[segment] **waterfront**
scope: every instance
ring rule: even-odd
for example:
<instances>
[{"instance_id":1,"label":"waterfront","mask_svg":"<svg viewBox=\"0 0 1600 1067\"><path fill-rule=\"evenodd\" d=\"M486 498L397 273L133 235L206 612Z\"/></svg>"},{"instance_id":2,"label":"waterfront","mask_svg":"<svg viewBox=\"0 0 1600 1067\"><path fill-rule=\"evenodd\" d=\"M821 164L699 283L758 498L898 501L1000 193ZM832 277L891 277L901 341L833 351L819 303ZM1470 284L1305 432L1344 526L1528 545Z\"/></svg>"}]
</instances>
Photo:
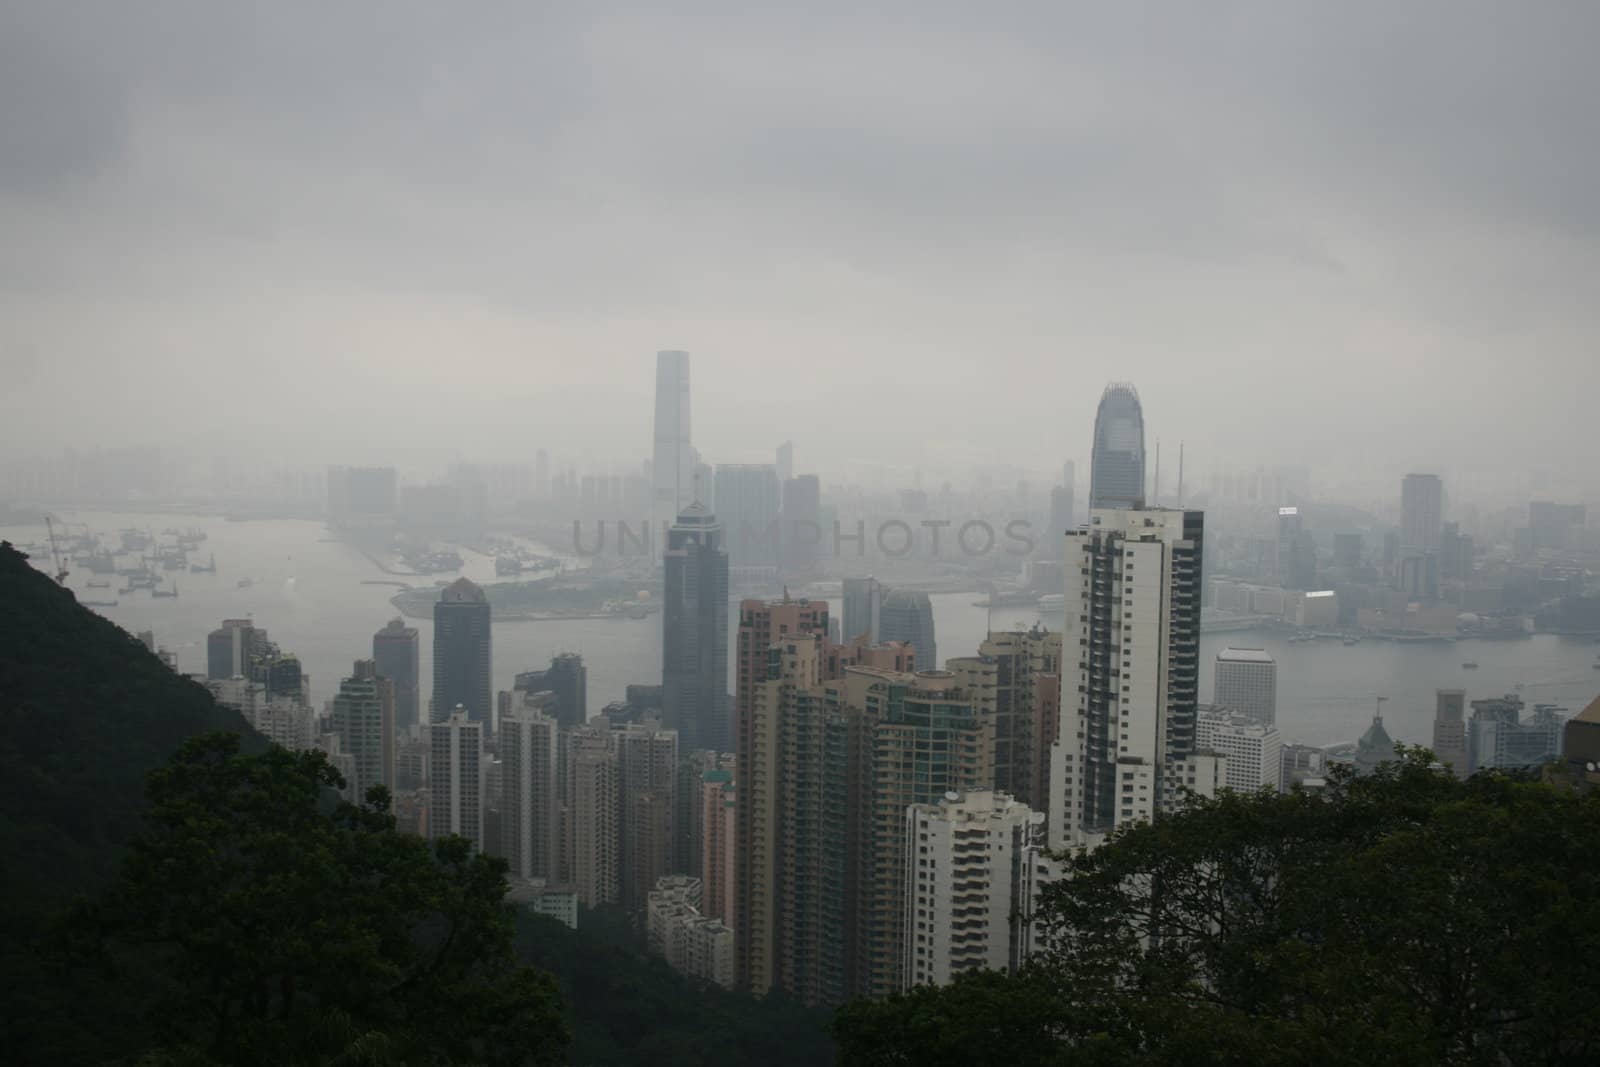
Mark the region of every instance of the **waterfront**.
<instances>
[{"instance_id":1,"label":"waterfront","mask_svg":"<svg viewBox=\"0 0 1600 1067\"><path fill-rule=\"evenodd\" d=\"M333 695L354 660L370 655L371 634L397 613L390 603L395 580L355 548L333 539L321 523L304 520L227 521L223 518L83 511L61 516L103 534L125 528L200 527L208 536L194 558L217 557L216 574L175 573L179 597L154 599L146 592L117 596L118 606L93 609L132 632L150 628L159 643L175 651L182 672L205 671L205 635L225 617L252 617L284 650L298 654L312 679L312 697L318 706ZM1229 644L1266 648L1279 662L1278 724L1285 740L1320 745L1352 741L1368 726L1377 696L1389 697L1382 711L1391 736L1411 744L1430 741L1435 688L1464 688L1472 700L1520 690L1528 703L1555 703L1577 712L1600 690L1594 639L1540 635L1520 640L1477 640L1440 644L1399 644L1369 640L1349 647L1334 641L1295 643L1264 633L1234 632L1203 635L1200 694L1209 698L1214 653ZM590 711L621 698L626 684L659 682L662 619L657 614L641 620L619 617L495 623L493 657L494 687L509 690L516 672L544 666L557 651L580 652L588 665ZM991 618L977 592L932 595L940 658L973 654ZM484 584L496 582L493 557L462 549L464 575ZM991 616L996 629L1040 622L1037 611L999 607ZM422 640L422 693L431 691L431 621L412 618ZM0 526L0 537L19 543L46 541L43 526ZM108 599L107 590L85 588L91 574L75 568L67 583L81 599ZM34 564L49 570L47 553L35 553ZM453 574L408 580L423 586ZM1463 669L1463 661L1476 661L1478 670ZM239 579L252 578L255 584L241 589Z\"/></svg>"}]
</instances>

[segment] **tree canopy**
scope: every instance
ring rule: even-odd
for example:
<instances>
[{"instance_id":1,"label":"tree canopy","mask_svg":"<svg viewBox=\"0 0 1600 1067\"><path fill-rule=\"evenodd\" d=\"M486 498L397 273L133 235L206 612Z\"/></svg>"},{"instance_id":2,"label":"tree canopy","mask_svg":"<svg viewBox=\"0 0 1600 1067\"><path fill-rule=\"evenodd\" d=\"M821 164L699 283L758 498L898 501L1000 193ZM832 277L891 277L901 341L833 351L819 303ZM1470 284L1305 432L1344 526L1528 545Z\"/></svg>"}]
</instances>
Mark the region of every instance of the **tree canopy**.
<instances>
[{"instance_id":1,"label":"tree canopy","mask_svg":"<svg viewBox=\"0 0 1600 1067\"><path fill-rule=\"evenodd\" d=\"M397 831L381 786L360 806L333 800L340 778L321 753L277 749L241 756L235 735L211 734L186 741L168 766L150 775L146 834L136 841L117 879L100 897L73 910L64 925L59 959L78 980L78 1009L97 1026L80 1051L100 1058L182 1063L270 1064L301 1063L541 1064L562 1062L569 1035L551 976L515 963L503 861L477 853L460 837L431 842Z\"/></svg>"},{"instance_id":2,"label":"tree canopy","mask_svg":"<svg viewBox=\"0 0 1600 1067\"><path fill-rule=\"evenodd\" d=\"M921 989L883 1003L847 1005L833 1025L844 1064L1032 1062L1589 1064L1600 1059L1600 793L1583 796L1536 781L1484 773L1464 782L1429 768L1430 754L1416 749L1369 776L1338 775L1326 795L1261 793L1198 799L1182 813L1129 829L1091 853L1069 858L1065 878L1045 889L1038 929L1045 947L1019 975L971 974L943 989ZM950 1059L950 1048L971 1049L970 1055Z\"/></svg>"}]
</instances>

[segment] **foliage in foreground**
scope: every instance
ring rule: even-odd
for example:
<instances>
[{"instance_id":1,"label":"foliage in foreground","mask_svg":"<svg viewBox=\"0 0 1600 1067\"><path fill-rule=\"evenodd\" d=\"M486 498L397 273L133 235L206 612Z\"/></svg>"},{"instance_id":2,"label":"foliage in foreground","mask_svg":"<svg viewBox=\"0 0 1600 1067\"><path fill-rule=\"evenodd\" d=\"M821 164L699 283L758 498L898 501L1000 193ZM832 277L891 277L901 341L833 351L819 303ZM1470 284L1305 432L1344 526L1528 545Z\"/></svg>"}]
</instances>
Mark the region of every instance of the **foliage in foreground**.
<instances>
[{"instance_id":1,"label":"foliage in foreground","mask_svg":"<svg viewBox=\"0 0 1600 1067\"><path fill-rule=\"evenodd\" d=\"M552 919L525 912L518 920L517 949L521 959L554 974L562 989L574 1036L571 1053L573 1063L632 1065L760 1064L764 1067L825 1067L834 1060L833 1044L826 1030L827 1012L806 1008L777 994L759 999L684 976L644 949L639 933L616 908L585 911L575 932Z\"/></svg>"},{"instance_id":2,"label":"foliage in foreground","mask_svg":"<svg viewBox=\"0 0 1600 1067\"><path fill-rule=\"evenodd\" d=\"M973 974L942 989L920 989L881 1003L855 1003L840 1010L833 1025L843 1064L1153 1063L1158 1064L1311 1063L1590 1064L1600 1059L1600 792L1582 796L1534 781L1484 774L1464 782L1428 769L1429 754L1418 750L1366 777L1338 777L1328 795L1226 794L1151 825L1135 827L1089 855L1072 858L1068 877L1047 890L1040 931L1049 947L1020 975Z\"/></svg>"},{"instance_id":3,"label":"foliage in foreground","mask_svg":"<svg viewBox=\"0 0 1600 1067\"><path fill-rule=\"evenodd\" d=\"M460 837L432 843L396 831L385 791L374 788L366 806L328 801L340 778L321 753L272 750L253 756L239 755L237 737L212 733L186 742L169 765L149 777L147 834L136 842L115 883L95 901L74 909L63 928L59 956L87 1029L75 1048L57 1046L62 1059L181 1064L538 1064L562 1062L568 1037L558 992L550 976L515 963L503 861L474 853Z\"/></svg>"}]
</instances>

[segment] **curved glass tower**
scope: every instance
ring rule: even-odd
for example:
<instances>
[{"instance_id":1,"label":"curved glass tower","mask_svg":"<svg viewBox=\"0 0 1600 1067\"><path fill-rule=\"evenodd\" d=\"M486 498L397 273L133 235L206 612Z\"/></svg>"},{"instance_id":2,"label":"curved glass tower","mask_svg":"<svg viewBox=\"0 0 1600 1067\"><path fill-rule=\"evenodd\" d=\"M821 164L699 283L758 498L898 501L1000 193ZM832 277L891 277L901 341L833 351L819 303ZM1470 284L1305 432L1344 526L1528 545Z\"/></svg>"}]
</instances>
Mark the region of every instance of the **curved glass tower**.
<instances>
[{"instance_id":1,"label":"curved glass tower","mask_svg":"<svg viewBox=\"0 0 1600 1067\"><path fill-rule=\"evenodd\" d=\"M1142 408L1136 391L1130 383L1113 382L1106 387L1097 410L1091 471L1090 508L1137 508L1145 506L1145 458Z\"/></svg>"}]
</instances>

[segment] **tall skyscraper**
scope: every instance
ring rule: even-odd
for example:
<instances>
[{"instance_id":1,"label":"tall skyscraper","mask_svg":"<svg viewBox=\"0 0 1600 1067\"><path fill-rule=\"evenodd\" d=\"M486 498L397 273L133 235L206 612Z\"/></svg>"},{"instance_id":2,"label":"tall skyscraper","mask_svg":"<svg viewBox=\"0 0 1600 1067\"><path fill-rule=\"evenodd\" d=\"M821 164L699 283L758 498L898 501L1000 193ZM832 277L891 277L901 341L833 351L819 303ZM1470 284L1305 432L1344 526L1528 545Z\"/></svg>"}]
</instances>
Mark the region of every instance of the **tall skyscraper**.
<instances>
[{"instance_id":1,"label":"tall skyscraper","mask_svg":"<svg viewBox=\"0 0 1600 1067\"><path fill-rule=\"evenodd\" d=\"M695 500L694 477L697 458L691 445L690 428L690 377L689 354L683 351L665 350L657 353L653 451L652 458L653 537L660 538L658 530L668 528L685 507Z\"/></svg>"},{"instance_id":2,"label":"tall skyscraper","mask_svg":"<svg viewBox=\"0 0 1600 1067\"><path fill-rule=\"evenodd\" d=\"M1443 496L1442 481L1437 475L1412 473L1405 476L1402 483L1401 510L1401 551L1409 550L1435 551L1439 549L1442 526Z\"/></svg>"},{"instance_id":3,"label":"tall skyscraper","mask_svg":"<svg viewBox=\"0 0 1600 1067\"><path fill-rule=\"evenodd\" d=\"M875 578L868 576L855 578L847 577L843 579L842 598L843 627L842 636L844 641L851 641L865 634L867 644L875 644L880 640L881 612L884 588Z\"/></svg>"},{"instance_id":4,"label":"tall skyscraper","mask_svg":"<svg viewBox=\"0 0 1600 1067\"><path fill-rule=\"evenodd\" d=\"M249 677L251 673L251 661L259 643L265 639L265 632L257 631L249 619L224 619L221 627L207 635L207 677L211 679L228 679L237 676Z\"/></svg>"},{"instance_id":5,"label":"tall skyscraper","mask_svg":"<svg viewBox=\"0 0 1600 1067\"><path fill-rule=\"evenodd\" d=\"M396 617L373 635L373 658L379 676L388 680L394 685L396 710L395 720L396 734L404 736L420 722L419 665L419 638L417 629L406 625L402 618Z\"/></svg>"},{"instance_id":6,"label":"tall skyscraper","mask_svg":"<svg viewBox=\"0 0 1600 1067\"><path fill-rule=\"evenodd\" d=\"M447 587L434 607L433 668L433 715L436 721L450 714L457 705L464 707L470 720L484 724L485 734L492 730L493 697L491 682L492 639L490 606L482 588L462 577Z\"/></svg>"},{"instance_id":7,"label":"tall skyscraper","mask_svg":"<svg viewBox=\"0 0 1600 1067\"><path fill-rule=\"evenodd\" d=\"M560 847L560 807L558 787L558 723L543 712L541 698L523 693L520 704L501 720L498 736L498 751L502 764L500 815L501 855L508 861L511 877L556 882L561 880Z\"/></svg>"},{"instance_id":8,"label":"tall skyscraper","mask_svg":"<svg viewBox=\"0 0 1600 1067\"><path fill-rule=\"evenodd\" d=\"M553 657L547 670L517 673L513 690L530 693L547 691L553 694L553 703L545 709L564 729L587 722L587 669L579 653L560 653Z\"/></svg>"},{"instance_id":9,"label":"tall skyscraper","mask_svg":"<svg viewBox=\"0 0 1600 1067\"><path fill-rule=\"evenodd\" d=\"M776 462L777 472L780 482L785 482L794 476L794 446L792 441L785 441L776 449Z\"/></svg>"},{"instance_id":10,"label":"tall skyscraper","mask_svg":"<svg viewBox=\"0 0 1600 1067\"><path fill-rule=\"evenodd\" d=\"M1134 387L1127 383L1111 383L1105 389L1097 411L1091 467L1090 508L1140 508L1145 503L1145 434L1141 403Z\"/></svg>"},{"instance_id":11,"label":"tall skyscraper","mask_svg":"<svg viewBox=\"0 0 1600 1067\"><path fill-rule=\"evenodd\" d=\"M782 563L786 573L804 576L812 571L821 555L822 539L820 517L820 480L813 473L785 479L782 484L783 490L781 532Z\"/></svg>"},{"instance_id":12,"label":"tall skyscraper","mask_svg":"<svg viewBox=\"0 0 1600 1067\"><path fill-rule=\"evenodd\" d=\"M744 753L747 742L744 726L746 717L753 705L757 688L769 679L770 649L783 637L803 634L826 636L829 628L828 602L786 598L773 601L751 599L741 600L736 641L736 677L734 709L738 721L733 752Z\"/></svg>"},{"instance_id":13,"label":"tall skyscraper","mask_svg":"<svg viewBox=\"0 0 1600 1067\"><path fill-rule=\"evenodd\" d=\"M732 750L727 688L728 670L728 557L723 548L723 531L715 516L700 504L692 502L680 515L670 531L664 561L662 725L678 732L681 744L688 749Z\"/></svg>"},{"instance_id":14,"label":"tall skyscraper","mask_svg":"<svg viewBox=\"0 0 1600 1067\"><path fill-rule=\"evenodd\" d=\"M1432 749L1437 759L1449 767L1458 778L1466 778L1469 772L1469 760L1465 714L1466 692L1459 689L1438 689L1436 693L1436 708L1432 737Z\"/></svg>"},{"instance_id":15,"label":"tall skyscraper","mask_svg":"<svg viewBox=\"0 0 1600 1067\"><path fill-rule=\"evenodd\" d=\"M883 642L895 641L911 645L915 653L915 661L919 671L939 670L933 612L930 598L927 593L895 590L884 595L880 611L879 640Z\"/></svg>"},{"instance_id":16,"label":"tall skyscraper","mask_svg":"<svg viewBox=\"0 0 1600 1067\"><path fill-rule=\"evenodd\" d=\"M333 729L340 737L340 750L352 758L355 779L347 785L353 797L363 801L369 788L382 784L393 793L396 777L396 701L393 683L379 676L374 660L359 660L354 663L352 676L343 680L333 703L332 715Z\"/></svg>"},{"instance_id":17,"label":"tall skyscraper","mask_svg":"<svg viewBox=\"0 0 1600 1067\"><path fill-rule=\"evenodd\" d=\"M1000 792L977 790L965 794L949 793L934 802L909 806L906 815L906 856L916 856L918 865L910 870L905 907L905 986L943 985L965 972L984 969L1003 971L1017 961L1013 948L1013 917L1025 909L1023 870L1033 813L1029 807Z\"/></svg>"},{"instance_id":18,"label":"tall skyscraper","mask_svg":"<svg viewBox=\"0 0 1600 1067\"><path fill-rule=\"evenodd\" d=\"M1276 662L1270 654L1261 649L1227 647L1218 653L1215 661L1213 703L1248 716L1265 725L1275 725L1276 693Z\"/></svg>"},{"instance_id":19,"label":"tall skyscraper","mask_svg":"<svg viewBox=\"0 0 1600 1067\"><path fill-rule=\"evenodd\" d=\"M456 705L443 720L429 724L428 778L429 782L428 837L434 839L452 834L467 838L477 850L483 849L483 820L485 803L486 763L484 756L485 723L471 717L466 708Z\"/></svg>"},{"instance_id":20,"label":"tall skyscraper","mask_svg":"<svg viewBox=\"0 0 1600 1067\"><path fill-rule=\"evenodd\" d=\"M725 548L734 567L774 568L779 563L779 551L783 535L780 518L782 508L781 487L775 466L767 464L721 464L716 467L715 484L716 513L723 527Z\"/></svg>"},{"instance_id":21,"label":"tall skyscraper","mask_svg":"<svg viewBox=\"0 0 1600 1067\"><path fill-rule=\"evenodd\" d=\"M1088 524L1067 533L1065 627L1059 732L1052 753L1049 841L1051 848L1094 847L1118 826L1152 817L1179 804L1184 787L1207 796L1218 786L1218 760L1196 752L1197 678L1200 628L1203 516L1200 512L1165 509L1097 509Z\"/></svg>"}]
</instances>

